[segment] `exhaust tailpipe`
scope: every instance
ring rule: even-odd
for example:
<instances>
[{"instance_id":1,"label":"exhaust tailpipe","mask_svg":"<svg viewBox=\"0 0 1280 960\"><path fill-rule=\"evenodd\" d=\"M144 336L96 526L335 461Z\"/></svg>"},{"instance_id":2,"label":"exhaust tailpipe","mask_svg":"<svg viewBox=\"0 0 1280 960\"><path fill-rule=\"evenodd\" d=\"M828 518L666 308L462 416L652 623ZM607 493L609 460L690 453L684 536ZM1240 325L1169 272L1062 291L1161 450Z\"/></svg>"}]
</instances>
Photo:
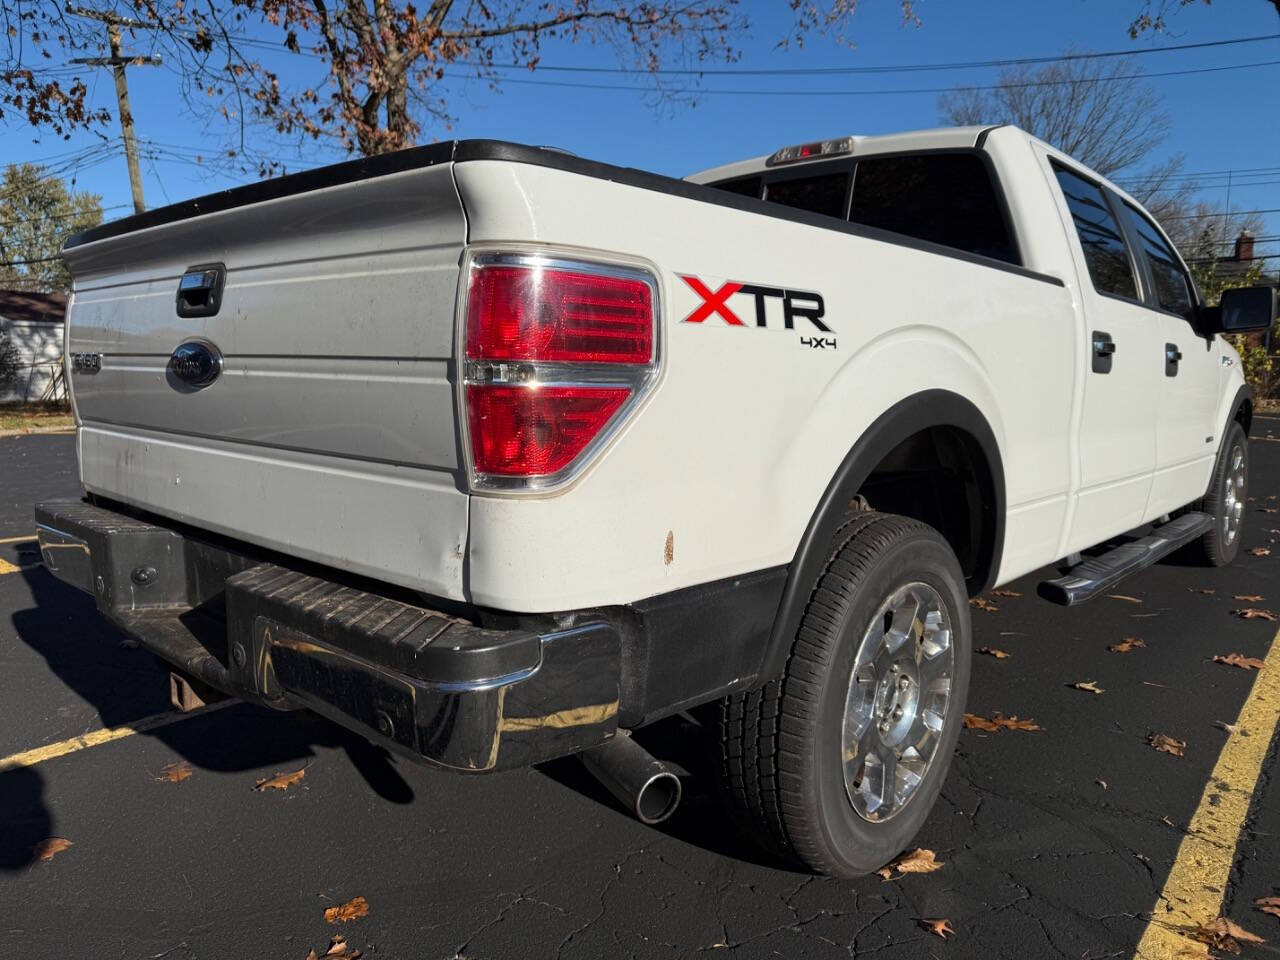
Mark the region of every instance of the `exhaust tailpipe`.
<instances>
[{"instance_id":1,"label":"exhaust tailpipe","mask_svg":"<svg viewBox=\"0 0 1280 960\"><path fill-rule=\"evenodd\" d=\"M584 765L629 811L645 824L657 824L668 818L675 810L681 798L681 784L677 775L665 764L651 755L624 731L620 730L612 740L578 753Z\"/></svg>"}]
</instances>

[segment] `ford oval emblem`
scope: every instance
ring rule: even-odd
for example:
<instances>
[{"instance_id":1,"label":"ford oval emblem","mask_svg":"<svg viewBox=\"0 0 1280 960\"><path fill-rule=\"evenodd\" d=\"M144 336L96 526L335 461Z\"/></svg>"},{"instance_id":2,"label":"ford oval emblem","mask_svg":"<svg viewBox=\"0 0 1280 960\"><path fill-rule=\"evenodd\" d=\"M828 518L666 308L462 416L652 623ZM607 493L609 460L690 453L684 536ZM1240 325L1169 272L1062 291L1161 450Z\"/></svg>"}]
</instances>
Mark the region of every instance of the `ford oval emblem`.
<instances>
[{"instance_id":1,"label":"ford oval emblem","mask_svg":"<svg viewBox=\"0 0 1280 960\"><path fill-rule=\"evenodd\" d=\"M173 377L185 384L198 389L210 385L220 375L223 365L223 357L215 345L205 340L192 340L181 344L173 351L167 368Z\"/></svg>"}]
</instances>

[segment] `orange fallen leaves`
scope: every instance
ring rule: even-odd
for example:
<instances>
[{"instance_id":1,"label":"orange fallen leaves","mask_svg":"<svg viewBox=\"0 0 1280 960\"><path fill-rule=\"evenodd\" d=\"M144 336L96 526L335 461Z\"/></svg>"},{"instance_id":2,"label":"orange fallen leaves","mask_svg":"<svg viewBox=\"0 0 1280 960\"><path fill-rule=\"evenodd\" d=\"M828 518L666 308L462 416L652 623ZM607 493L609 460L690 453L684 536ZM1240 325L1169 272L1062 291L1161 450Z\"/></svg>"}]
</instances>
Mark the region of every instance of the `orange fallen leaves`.
<instances>
[{"instance_id":1,"label":"orange fallen leaves","mask_svg":"<svg viewBox=\"0 0 1280 960\"><path fill-rule=\"evenodd\" d=\"M1180 740L1161 733L1157 733L1149 736L1147 741L1155 750L1173 755L1181 758L1187 745L1186 740Z\"/></svg>"},{"instance_id":2,"label":"orange fallen leaves","mask_svg":"<svg viewBox=\"0 0 1280 960\"><path fill-rule=\"evenodd\" d=\"M1257 608L1242 608L1231 612L1244 619L1260 619L1273 622L1279 619L1276 614L1268 610Z\"/></svg>"},{"instance_id":3,"label":"orange fallen leaves","mask_svg":"<svg viewBox=\"0 0 1280 960\"><path fill-rule=\"evenodd\" d=\"M997 589L992 591L993 596L1008 598L1018 598L1022 596L1021 592L1007 589Z\"/></svg>"},{"instance_id":4,"label":"orange fallen leaves","mask_svg":"<svg viewBox=\"0 0 1280 960\"><path fill-rule=\"evenodd\" d=\"M933 919L921 918L918 921L923 927L932 933L945 940L950 935L955 935L956 931L951 927L948 919L943 918Z\"/></svg>"},{"instance_id":5,"label":"orange fallen leaves","mask_svg":"<svg viewBox=\"0 0 1280 960\"><path fill-rule=\"evenodd\" d=\"M369 906L364 896L357 896L345 903L324 909L324 919L329 923L344 923L356 919L367 916L369 912Z\"/></svg>"},{"instance_id":6,"label":"orange fallen leaves","mask_svg":"<svg viewBox=\"0 0 1280 960\"><path fill-rule=\"evenodd\" d=\"M942 868L943 862L937 860L935 852L929 849L919 848L902 854L892 862L875 872L886 880L892 879L893 871L897 871L899 876L917 873L932 873Z\"/></svg>"},{"instance_id":7,"label":"orange fallen leaves","mask_svg":"<svg viewBox=\"0 0 1280 960\"><path fill-rule=\"evenodd\" d=\"M978 649L978 653L990 656L997 659L1006 659L1012 657L1009 653L1000 649L987 646L985 646Z\"/></svg>"},{"instance_id":8,"label":"orange fallen leaves","mask_svg":"<svg viewBox=\"0 0 1280 960\"><path fill-rule=\"evenodd\" d=\"M1233 599L1243 602L1250 603L1256 603L1264 601L1266 597L1259 595L1233 595Z\"/></svg>"},{"instance_id":9,"label":"orange fallen leaves","mask_svg":"<svg viewBox=\"0 0 1280 960\"><path fill-rule=\"evenodd\" d=\"M1007 717L999 712L995 712L990 720L978 715L967 713L963 715L963 726L967 728L995 732L1002 729L1029 731L1036 731L1042 728L1033 721L1021 719L1015 715Z\"/></svg>"},{"instance_id":10,"label":"orange fallen leaves","mask_svg":"<svg viewBox=\"0 0 1280 960\"><path fill-rule=\"evenodd\" d=\"M1247 551L1255 557L1265 557L1271 554L1270 548L1264 547L1256 547Z\"/></svg>"},{"instance_id":11,"label":"orange fallen leaves","mask_svg":"<svg viewBox=\"0 0 1280 960\"><path fill-rule=\"evenodd\" d=\"M1240 943L1265 943L1264 939L1244 929L1232 921L1224 917L1220 917L1209 924L1201 924L1188 929L1184 932L1192 939L1216 949L1224 950L1237 955L1241 953Z\"/></svg>"},{"instance_id":12,"label":"orange fallen leaves","mask_svg":"<svg viewBox=\"0 0 1280 960\"><path fill-rule=\"evenodd\" d=\"M974 597L969 600L969 605L974 608L986 612L993 613L998 611L998 606L985 598L981 597Z\"/></svg>"},{"instance_id":13,"label":"orange fallen leaves","mask_svg":"<svg viewBox=\"0 0 1280 960\"><path fill-rule=\"evenodd\" d=\"M1111 652L1122 653L1128 653L1135 649L1144 648L1146 645L1143 639L1136 637L1126 637L1121 642L1107 647Z\"/></svg>"},{"instance_id":14,"label":"orange fallen leaves","mask_svg":"<svg viewBox=\"0 0 1280 960\"><path fill-rule=\"evenodd\" d=\"M1212 659L1213 662L1229 665L1244 669L1260 670L1264 668L1265 664L1263 660L1256 658L1245 656L1239 653L1233 653L1226 655L1215 655Z\"/></svg>"},{"instance_id":15,"label":"orange fallen leaves","mask_svg":"<svg viewBox=\"0 0 1280 960\"><path fill-rule=\"evenodd\" d=\"M1280 896L1259 897L1255 902L1255 907L1261 911L1275 916L1280 917Z\"/></svg>"},{"instance_id":16,"label":"orange fallen leaves","mask_svg":"<svg viewBox=\"0 0 1280 960\"><path fill-rule=\"evenodd\" d=\"M262 778L257 781L253 789L260 792L268 790L286 790L303 779L306 771L305 767L292 772L284 773L277 772L276 776L269 778Z\"/></svg>"},{"instance_id":17,"label":"orange fallen leaves","mask_svg":"<svg viewBox=\"0 0 1280 960\"><path fill-rule=\"evenodd\" d=\"M190 764L184 761L179 761L165 765L154 779L160 782L179 783L192 776L194 771Z\"/></svg>"},{"instance_id":18,"label":"orange fallen leaves","mask_svg":"<svg viewBox=\"0 0 1280 960\"><path fill-rule=\"evenodd\" d=\"M72 846L73 842L65 838L57 837L52 837L41 841L33 847L32 862L47 862L52 860L54 856Z\"/></svg>"},{"instance_id":19,"label":"orange fallen leaves","mask_svg":"<svg viewBox=\"0 0 1280 960\"><path fill-rule=\"evenodd\" d=\"M1136 604L1140 604L1144 601L1138 598L1126 595L1118 594L1110 594L1107 598Z\"/></svg>"}]
</instances>

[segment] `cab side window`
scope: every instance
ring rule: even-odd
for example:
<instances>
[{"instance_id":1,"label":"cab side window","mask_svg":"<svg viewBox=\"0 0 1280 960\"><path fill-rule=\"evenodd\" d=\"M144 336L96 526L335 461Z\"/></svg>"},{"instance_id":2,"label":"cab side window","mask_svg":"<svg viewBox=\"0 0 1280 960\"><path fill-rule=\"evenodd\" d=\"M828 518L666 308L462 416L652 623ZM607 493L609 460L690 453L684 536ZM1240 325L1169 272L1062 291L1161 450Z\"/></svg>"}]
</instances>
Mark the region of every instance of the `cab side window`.
<instances>
[{"instance_id":1,"label":"cab side window","mask_svg":"<svg viewBox=\"0 0 1280 960\"><path fill-rule=\"evenodd\" d=\"M1138 300L1138 290L1132 263L1122 230L1099 186L1063 167L1053 164L1056 178L1068 205L1094 287L1100 293L1132 300Z\"/></svg>"},{"instance_id":2,"label":"cab side window","mask_svg":"<svg viewBox=\"0 0 1280 960\"><path fill-rule=\"evenodd\" d=\"M1020 259L991 174L980 157L972 153L927 152L880 157L874 155L858 160L855 170L852 204L849 217L851 221L1009 263L1020 264Z\"/></svg>"},{"instance_id":3,"label":"cab side window","mask_svg":"<svg viewBox=\"0 0 1280 960\"><path fill-rule=\"evenodd\" d=\"M1154 298L1161 309L1180 315L1191 321L1195 303L1190 281L1178 258L1157 228L1146 215L1131 205L1126 203L1139 245L1148 265L1152 279Z\"/></svg>"}]
</instances>

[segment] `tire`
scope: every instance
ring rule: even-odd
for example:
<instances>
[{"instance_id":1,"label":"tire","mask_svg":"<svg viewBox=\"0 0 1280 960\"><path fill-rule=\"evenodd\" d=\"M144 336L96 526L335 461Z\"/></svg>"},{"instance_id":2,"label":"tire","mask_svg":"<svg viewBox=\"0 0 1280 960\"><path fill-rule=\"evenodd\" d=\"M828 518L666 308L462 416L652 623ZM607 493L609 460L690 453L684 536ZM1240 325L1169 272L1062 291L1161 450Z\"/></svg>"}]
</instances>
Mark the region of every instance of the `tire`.
<instances>
[{"instance_id":1,"label":"tire","mask_svg":"<svg viewBox=\"0 0 1280 960\"><path fill-rule=\"evenodd\" d=\"M1198 507L1213 518L1213 527L1193 544L1193 555L1200 562L1213 567L1220 567L1231 563L1239 552L1243 523L1243 517L1247 504L1249 464L1247 438L1240 423L1233 421L1227 430L1214 467L1208 493Z\"/></svg>"},{"instance_id":2,"label":"tire","mask_svg":"<svg viewBox=\"0 0 1280 960\"><path fill-rule=\"evenodd\" d=\"M970 667L971 635L965 581L951 548L935 529L912 519L867 511L848 513L834 537L829 557L813 588L782 677L757 690L728 697L719 704L718 725L722 792L734 818L767 849L829 876L857 877L881 867L907 846L922 825L940 792L960 731ZM883 790L884 760L891 753L899 771L892 797ZM943 667L947 673L949 695L939 700ZM855 719L846 724L847 705Z\"/></svg>"}]
</instances>

